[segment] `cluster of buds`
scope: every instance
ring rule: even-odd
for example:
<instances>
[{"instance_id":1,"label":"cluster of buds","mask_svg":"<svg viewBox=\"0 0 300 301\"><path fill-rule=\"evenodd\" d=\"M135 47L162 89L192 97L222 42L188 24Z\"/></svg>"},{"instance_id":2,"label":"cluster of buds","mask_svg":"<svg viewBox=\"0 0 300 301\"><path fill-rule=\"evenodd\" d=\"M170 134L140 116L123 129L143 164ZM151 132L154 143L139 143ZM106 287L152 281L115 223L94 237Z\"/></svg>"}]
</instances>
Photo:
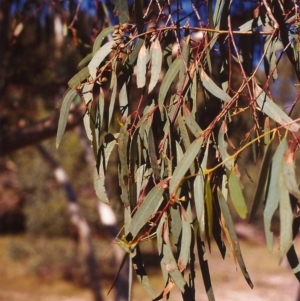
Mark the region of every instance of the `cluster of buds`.
<instances>
[{"instance_id":1,"label":"cluster of buds","mask_svg":"<svg viewBox=\"0 0 300 301\"><path fill-rule=\"evenodd\" d=\"M127 34L131 28L132 26L127 22L123 24L114 25L114 31L112 35L116 44L116 48L120 49L124 49L125 48L125 44L127 41Z\"/></svg>"}]
</instances>

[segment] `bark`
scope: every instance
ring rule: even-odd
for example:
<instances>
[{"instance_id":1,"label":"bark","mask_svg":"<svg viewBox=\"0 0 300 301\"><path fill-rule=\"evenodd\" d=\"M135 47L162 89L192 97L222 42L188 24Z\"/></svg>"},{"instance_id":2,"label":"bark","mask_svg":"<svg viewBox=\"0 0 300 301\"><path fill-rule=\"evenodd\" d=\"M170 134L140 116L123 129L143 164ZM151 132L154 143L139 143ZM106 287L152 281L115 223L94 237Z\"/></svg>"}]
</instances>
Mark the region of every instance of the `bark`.
<instances>
[{"instance_id":1,"label":"bark","mask_svg":"<svg viewBox=\"0 0 300 301\"><path fill-rule=\"evenodd\" d=\"M39 143L44 140L54 137L56 135L58 123L59 115L58 111L48 118L33 124L27 125L20 127L14 129L6 133L0 134L0 156L3 156L27 146ZM84 106L78 106L70 110L66 131L72 129L76 126L81 123L85 110Z\"/></svg>"}]
</instances>

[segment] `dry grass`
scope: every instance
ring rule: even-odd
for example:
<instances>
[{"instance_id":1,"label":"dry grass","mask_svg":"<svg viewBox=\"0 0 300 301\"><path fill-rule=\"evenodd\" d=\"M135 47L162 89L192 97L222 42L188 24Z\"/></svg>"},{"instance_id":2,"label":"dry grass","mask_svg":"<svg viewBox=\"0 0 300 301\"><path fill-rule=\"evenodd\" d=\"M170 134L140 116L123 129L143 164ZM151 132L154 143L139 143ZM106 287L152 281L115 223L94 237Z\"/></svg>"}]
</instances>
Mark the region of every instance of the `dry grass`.
<instances>
[{"instance_id":1,"label":"dry grass","mask_svg":"<svg viewBox=\"0 0 300 301\"><path fill-rule=\"evenodd\" d=\"M291 270L278 264L278 253L275 248L273 253L269 254L264 244L252 244L245 242L241 242L245 262L255 287L253 290L249 288L241 273L235 264L230 252L224 261L216 248L213 244L212 252L208 256L215 296L217 301L275 301L279 300L292 301L296 301L296 297L299 285ZM43 279L37 277L29 274L25 266L25 261L15 261L10 258L7 251L9 246L13 240L17 240L21 241L25 238L17 237L0 237L0 301L92 301L92 294L88 289L84 289L65 281L58 277L54 277ZM163 288L163 282L161 278L157 276L157 267L152 267L148 264L150 279L155 291L159 294ZM139 283L135 281L133 292L133 301L143 301L150 300L146 295ZM207 300L199 271L197 274L197 285L198 289L197 293L196 300ZM170 300L181 300L180 293L176 288L171 293ZM108 283L104 283L104 296L106 296ZM113 300L113 295L104 298L107 301ZM144 246L148 250L153 247Z\"/></svg>"}]
</instances>

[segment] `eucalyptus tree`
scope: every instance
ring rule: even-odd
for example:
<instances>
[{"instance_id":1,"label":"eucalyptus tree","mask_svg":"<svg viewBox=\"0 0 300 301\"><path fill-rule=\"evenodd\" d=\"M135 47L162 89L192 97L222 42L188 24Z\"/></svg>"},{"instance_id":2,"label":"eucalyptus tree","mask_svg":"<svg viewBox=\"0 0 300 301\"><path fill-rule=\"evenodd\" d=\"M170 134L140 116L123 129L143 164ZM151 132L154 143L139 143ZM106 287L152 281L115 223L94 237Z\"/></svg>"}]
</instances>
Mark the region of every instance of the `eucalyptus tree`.
<instances>
[{"instance_id":1,"label":"eucalyptus tree","mask_svg":"<svg viewBox=\"0 0 300 301\"><path fill-rule=\"evenodd\" d=\"M119 155L118 173L121 199L124 206L124 224L116 241L126 252L132 263L137 277L152 300L157 300L169 294L174 286L178 286L184 300L195 300L195 252L199 258L201 273L209 300L214 300L208 262L204 256L211 244L211 239L215 240L223 257L228 249L233 254L249 286L253 285L243 259L234 226L233 214L252 221L258 209L264 206L263 217L267 247L272 251L274 234L271 230L272 218L278 209L280 220L280 254L287 257L299 280L299 264L293 244L293 240L299 229L298 209L300 194L295 168L295 159L299 145L298 139L299 123L291 115L298 102L298 95L286 110L279 105L270 87L273 82L280 81L282 75L277 68L285 58L292 67L295 77L299 79L299 10L296 1L205 1L187 2L151 1L146 3L136 0L133 5L121 0L114 0L115 11L120 23L103 29L93 44L92 52L79 63L79 71L69 80L69 88L62 101L57 136L57 147L61 142L71 104L83 104L86 109L83 120L87 135L93 148L95 160L94 185L97 196L104 202L110 203L106 191L106 177L110 156L115 148ZM140 244L146 240L152 240L157 247L164 284L159 292L152 288L144 264ZM255 192L250 207L244 196L241 174L252 162L240 160L245 152L251 153L252 160L262 159ZM297 81L291 83L291 88L298 85Z\"/></svg>"}]
</instances>

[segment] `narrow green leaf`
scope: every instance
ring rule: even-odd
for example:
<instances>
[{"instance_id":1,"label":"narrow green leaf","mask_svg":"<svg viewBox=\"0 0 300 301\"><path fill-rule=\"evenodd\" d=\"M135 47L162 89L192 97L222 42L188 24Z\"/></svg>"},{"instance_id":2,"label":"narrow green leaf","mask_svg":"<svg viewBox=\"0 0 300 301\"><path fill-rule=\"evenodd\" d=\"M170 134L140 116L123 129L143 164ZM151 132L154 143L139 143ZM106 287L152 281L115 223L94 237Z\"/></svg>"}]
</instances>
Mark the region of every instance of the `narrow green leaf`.
<instances>
[{"instance_id":1,"label":"narrow green leaf","mask_svg":"<svg viewBox=\"0 0 300 301\"><path fill-rule=\"evenodd\" d=\"M76 90L74 89L68 89L68 90L64 96L63 99L60 111L60 113L58 125L56 140L56 148L58 148L61 142L63 135L65 131L68 119L70 107L72 102L75 98L78 95Z\"/></svg>"},{"instance_id":2,"label":"narrow green leaf","mask_svg":"<svg viewBox=\"0 0 300 301\"><path fill-rule=\"evenodd\" d=\"M110 92L111 90L109 105L107 121L107 125L106 130L108 130L113 114L115 106L116 95L117 89L117 78L115 70L112 70L111 75ZM103 100L103 106L105 103L104 98Z\"/></svg>"},{"instance_id":3,"label":"narrow green leaf","mask_svg":"<svg viewBox=\"0 0 300 301\"><path fill-rule=\"evenodd\" d=\"M120 164L119 179L119 183L122 191L121 198L124 205L126 207L130 206L128 188L128 176L129 172L128 163L128 150L129 138L129 134L127 130L127 124L125 124L125 125L121 127L120 132L118 139L118 149Z\"/></svg>"},{"instance_id":4,"label":"narrow green leaf","mask_svg":"<svg viewBox=\"0 0 300 301\"><path fill-rule=\"evenodd\" d=\"M255 93L256 101L259 107L262 111L276 122L283 126L287 129L293 132L297 132L298 131L300 126L296 123L280 108L274 103L260 87L256 84L255 89Z\"/></svg>"},{"instance_id":5,"label":"narrow green leaf","mask_svg":"<svg viewBox=\"0 0 300 301\"><path fill-rule=\"evenodd\" d=\"M160 87L158 99L158 103L161 113L162 111L162 110L165 98L170 89L171 86L175 78L179 72L181 64L181 59L182 58L178 57L176 59L171 65L165 75Z\"/></svg>"},{"instance_id":6,"label":"narrow green leaf","mask_svg":"<svg viewBox=\"0 0 300 301\"><path fill-rule=\"evenodd\" d=\"M227 143L224 138L224 136L227 131L227 126L225 122L223 121L218 134L218 146L222 159L222 160L227 168L230 170L234 165L234 159L228 154L227 149L228 144Z\"/></svg>"},{"instance_id":7,"label":"narrow green leaf","mask_svg":"<svg viewBox=\"0 0 300 301\"><path fill-rule=\"evenodd\" d=\"M119 23L122 24L128 22L130 18L129 13L128 7L128 3L127 1L119 0L112 0L112 2L115 6L114 12L116 16L117 15L119 19Z\"/></svg>"},{"instance_id":8,"label":"narrow green leaf","mask_svg":"<svg viewBox=\"0 0 300 301\"><path fill-rule=\"evenodd\" d=\"M137 87L140 88L144 87L146 82L147 62L148 64L149 58L149 51L147 47L146 47L144 43L139 52L137 60L137 71L136 75L137 81Z\"/></svg>"},{"instance_id":9,"label":"narrow green leaf","mask_svg":"<svg viewBox=\"0 0 300 301\"><path fill-rule=\"evenodd\" d=\"M137 244L137 247L136 247L131 255L132 261L132 266L134 267L137 277L139 281L142 285L144 289L148 294L151 298L152 300L155 298L155 294L151 285L144 265L142 255L139 247Z\"/></svg>"},{"instance_id":10,"label":"narrow green leaf","mask_svg":"<svg viewBox=\"0 0 300 301\"><path fill-rule=\"evenodd\" d=\"M88 82L86 83L85 83L82 89L82 96L84 100L86 105L88 106L92 101L93 93L92 95L93 84L91 84ZM91 124L90 116L90 112L87 110L84 115L83 120L84 127L88 138L91 142L93 139L93 137L91 128L90 124Z\"/></svg>"},{"instance_id":11,"label":"narrow green leaf","mask_svg":"<svg viewBox=\"0 0 300 301\"><path fill-rule=\"evenodd\" d=\"M88 67L85 67L82 69L77 73L69 80L68 85L70 88L74 88L74 89L78 87L81 83L87 80L89 76L89 71Z\"/></svg>"},{"instance_id":12,"label":"narrow green leaf","mask_svg":"<svg viewBox=\"0 0 300 301\"><path fill-rule=\"evenodd\" d=\"M181 231L182 233L182 220L180 212L180 205L178 204L179 205L172 206L170 210L171 216L171 231L173 238L174 244L178 249L179 245L180 241L179 242Z\"/></svg>"},{"instance_id":13,"label":"narrow green leaf","mask_svg":"<svg viewBox=\"0 0 300 301\"><path fill-rule=\"evenodd\" d=\"M151 75L149 84L148 89L148 93L150 93L156 85L159 79L160 71L161 73L162 61L162 51L160 43L158 37L151 45L150 49L151 59Z\"/></svg>"},{"instance_id":14,"label":"narrow green leaf","mask_svg":"<svg viewBox=\"0 0 300 301\"><path fill-rule=\"evenodd\" d=\"M258 178L255 192L250 212L249 217L249 222L252 220L255 214L256 213L260 203L263 199L264 194L266 189L266 187L269 177L269 172L271 164L272 156L272 146L274 139L273 139L271 140L270 140L266 147L264 156L262 162L261 167Z\"/></svg>"},{"instance_id":15,"label":"narrow green leaf","mask_svg":"<svg viewBox=\"0 0 300 301\"><path fill-rule=\"evenodd\" d=\"M184 39L182 41L181 50L182 48L181 59L182 61L179 74L179 80L180 80L184 77L187 72L186 68L189 64L189 58L190 50L189 43L190 37L189 35Z\"/></svg>"},{"instance_id":16,"label":"narrow green leaf","mask_svg":"<svg viewBox=\"0 0 300 301\"><path fill-rule=\"evenodd\" d=\"M222 214L223 214L226 225L228 228L229 233L231 241L231 245L235 248L233 250L237 259L238 263L245 278L250 287L253 288L253 284L248 273L242 256L240 247L236 233L234 228L234 224L225 198L224 197L222 193L218 188L217 191L218 199Z\"/></svg>"},{"instance_id":17,"label":"narrow green leaf","mask_svg":"<svg viewBox=\"0 0 300 301\"><path fill-rule=\"evenodd\" d=\"M300 200L300 191L298 187L298 182L296 178L295 166L294 159L294 152L289 149L285 152L284 156L284 160L282 162L282 172L285 185L291 195L292 194L296 199Z\"/></svg>"},{"instance_id":18,"label":"narrow green leaf","mask_svg":"<svg viewBox=\"0 0 300 301\"><path fill-rule=\"evenodd\" d=\"M287 140L285 136L277 148L277 149L273 157L270 175L270 179L268 184L268 188L266 202L264 212L264 226L266 237L267 245L270 252L272 251L273 243L273 235L271 231L271 221L274 214L278 206L279 202L279 197L280 193L279 188L279 181L281 166L282 159L285 152L287 148Z\"/></svg>"},{"instance_id":19,"label":"narrow green leaf","mask_svg":"<svg viewBox=\"0 0 300 301\"><path fill-rule=\"evenodd\" d=\"M159 207L163 200L163 196L164 188L158 186L154 186L156 187L153 187L137 210L135 214L133 215L132 220L129 226L128 231L132 236L132 240L137 236L141 228L149 221L151 216L155 213L158 207Z\"/></svg>"},{"instance_id":20,"label":"narrow green leaf","mask_svg":"<svg viewBox=\"0 0 300 301\"><path fill-rule=\"evenodd\" d=\"M160 234L163 238L163 248L164 249L160 250L161 261L169 275L170 275L176 285L183 294L187 285L187 284L178 268L176 261L173 254L171 244L170 245L169 232L168 223L166 219L164 225L162 228L163 233L158 233L159 236Z\"/></svg>"},{"instance_id":21,"label":"narrow green leaf","mask_svg":"<svg viewBox=\"0 0 300 301\"><path fill-rule=\"evenodd\" d=\"M201 69L200 76L203 86L213 95L218 98L225 102L229 102L231 99L231 97L213 82L213 80L205 73L203 69Z\"/></svg>"},{"instance_id":22,"label":"narrow green leaf","mask_svg":"<svg viewBox=\"0 0 300 301\"><path fill-rule=\"evenodd\" d=\"M208 267L208 262L205 258L205 245L203 241L201 239L201 235L198 227L198 230L196 236L196 240L198 255L200 266L203 281L208 299L210 301L215 301L210 275L209 266Z\"/></svg>"},{"instance_id":23,"label":"narrow green leaf","mask_svg":"<svg viewBox=\"0 0 300 301\"><path fill-rule=\"evenodd\" d=\"M184 155L180 161L175 169L171 179L170 182L170 186L169 190L171 195L176 191L187 171L190 167L196 157L199 153L203 142L203 138L202 137L197 139L189 146Z\"/></svg>"},{"instance_id":24,"label":"narrow green leaf","mask_svg":"<svg viewBox=\"0 0 300 301\"><path fill-rule=\"evenodd\" d=\"M111 141L103 148L103 152L101 156L99 167L98 171L96 167L95 169L94 176L94 186L97 197L103 202L109 204L109 202L106 191L105 186L105 176L107 169L108 162L113 149L116 144L116 139L118 138L118 133L113 135L115 139Z\"/></svg>"},{"instance_id":25,"label":"narrow green leaf","mask_svg":"<svg viewBox=\"0 0 300 301\"><path fill-rule=\"evenodd\" d=\"M110 26L101 31L99 35L96 38L94 42L93 47L92 55L95 55L97 51L98 51L106 37L111 33L114 31L114 26Z\"/></svg>"},{"instance_id":26,"label":"narrow green leaf","mask_svg":"<svg viewBox=\"0 0 300 301\"><path fill-rule=\"evenodd\" d=\"M160 172L157 160L156 150L154 137L152 129L150 127L148 134L148 151L150 162L151 167L154 175L155 181L158 182L160 181Z\"/></svg>"},{"instance_id":27,"label":"narrow green leaf","mask_svg":"<svg viewBox=\"0 0 300 301\"><path fill-rule=\"evenodd\" d=\"M80 68L84 66L88 63L89 63L93 56L93 54L91 53L89 54L82 59L78 65L79 69Z\"/></svg>"},{"instance_id":28,"label":"narrow green leaf","mask_svg":"<svg viewBox=\"0 0 300 301\"><path fill-rule=\"evenodd\" d=\"M128 116L128 96L127 91L126 84L125 81L121 88L119 94L119 104L122 115L124 118Z\"/></svg>"},{"instance_id":29,"label":"narrow green leaf","mask_svg":"<svg viewBox=\"0 0 300 301\"><path fill-rule=\"evenodd\" d=\"M233 166L231 170L228 182L229 191L231 198L233 204L237 212L241 218L246 218L247 212L248 211L246 203L242 192L241 185L238 179L235 171L235 167Z\"/></svg>"},{"instance_id":30,"label":"narrow green leaf","mask_svg":"<svg viewBox=\"0 0 300 301\"><path fill-rule=\"evenodd\" d=\"M191 211L190 204L189 202L188 207L186 212L182 205L181 208L181 216L182 230L180 246L180 252L178 260L178 265L179 269L181 272L185 270L187 266L190 256L190 247L192 238L192 234L191 223L192 223L191 218Z\"/></svg>"},{"instance_id":31,"label":"narrow green leaf","mask_svg":"<svg viewBox=\"0 0 300 301\"><path fill-rule=\"evenodd\" d=\"M264 15L264 20L262 20L262 17L255 18L250 20L246 22L242 25L238 27L239 31L244 32L251 31L255 31L259 28L258 27L269 22L269 19L265 13Z\"/></svg>"},{"instance_id":32,"label":"narrow green leaf","mask_svg":"<svg viewBox=\"0 0 300 301\"><path fill-rule=\"evenodd\" d=\"M205 182L204 185L204 197L206 209L206 216L205 214L206 220L205 220L207 227L207 231L209 239L212 235L213 231L213 224L214 220L213 211L213 197L212 192L210 179L207 177Z\"/></svg>"},{"instance_id":33,"label":"narrow green leaf","mask_svg":"<svg viewBox=\"0 0 300 301\"><path fill-rule=\"evenodd\" d=\"M293 212L291 206L289 192L285 185L283 174L281 172L279 182L279 205L280 227L280 234L279 241L281 258L282 258L287 255L286 254L292 245L293 243Z\"/></svg>"},{"instance_id":34,"label":"narrow green leaf","mask_svg":"<svg viewBox=\"0 0 300 301\"><path fill-rule=\"evenodd\" d=\"M202 130L199 125L197 121L196 121L194 117L188 109L187 107L184 107L184 119L185 123L191 132L194 136L195 138L199 137L200 133L202 132Z\"/></svg>"},{"instance_id":35,"label":"narrow green leaf","mask_svg":"<svg viewBox=\"0 0 300 301\"><path fill-rule=\"evenodd\" d=\"M88 65L88 69L91 76L94 80L96 78L97 70L97 69L107 56L112 50L112 46L116 43L113 41L111 41L106 43L97 51Z\"/></svg>"}]
</instances>

